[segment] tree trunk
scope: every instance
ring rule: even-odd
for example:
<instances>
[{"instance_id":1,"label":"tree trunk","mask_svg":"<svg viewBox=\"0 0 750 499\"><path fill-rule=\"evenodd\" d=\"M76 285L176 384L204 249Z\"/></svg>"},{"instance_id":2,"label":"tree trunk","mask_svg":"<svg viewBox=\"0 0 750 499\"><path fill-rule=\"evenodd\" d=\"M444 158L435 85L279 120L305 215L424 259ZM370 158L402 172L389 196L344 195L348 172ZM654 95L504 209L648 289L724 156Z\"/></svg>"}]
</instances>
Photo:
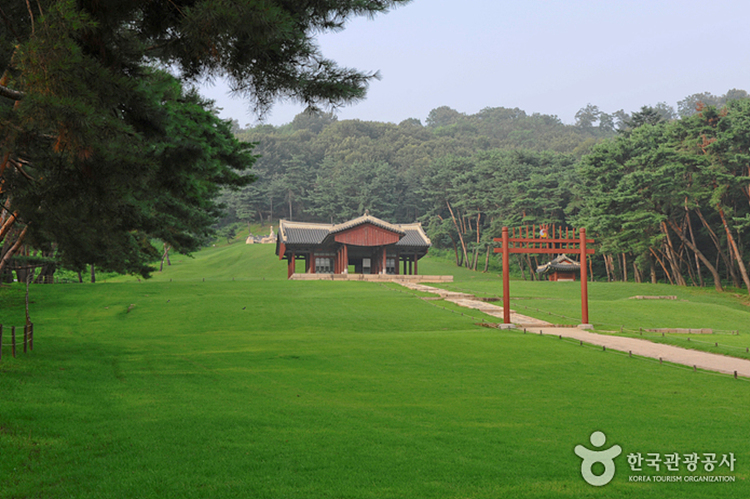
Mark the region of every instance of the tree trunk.
<instances>
[{"instance_id":1,"label":"tree trunk","mask_svg":"<svg viewBox=\"0 0 750 499\"><path fill-rule=\"evenodd\" d=\"M474 258L473 269L475 271L477 270L478 258L479 249L480 245L480 228L481 212L478 212L477 216L476 227L476 235L477 233L476 241L476 245Z\"/></svg>"},{"instance_id":2,"label":"tree trunk","mask_svg":"<svg viewBox=\"0 0 750 499\"><path fill-rule=\"evenodd\" d=\"M716 205L727 235L728 241L733 251L739 268L748 293L750 295L750 279L733 236L729 227L728 226L723 210L720 205Z\"/></svg>"},{"instance_id":3,"label":"tree trunk","mask_svg":"<svg viewBox=\"0 0 750 499\"><path fill-rule=\"evenodd\" d=\"M5 201L3 209L0 210L0 227L2 227L5 223L8 216L9 216L11 204L11 198L12 197L8 196Z\"/></svg>"},{"instance_id":4,"label":"tree trunk","mask_svg":"<svg viewBox=\"0 0 750 499\"><path fill-rule=\"evenodd\" d=\"M456 243L452 236L451 235L451 239L454 251L456 262L456 266L458 267L462 266L460 264L458 248Z\"/></svg>"},{"instance_id":5,"label":"tree trunk","mask_svg":"<svg viewBox=\"0 0 750 499\"><path fill-rule=\"evenodd\" d=\"M671 276L662 260L658 255L653 248L649 248L649 249L653 255L655 257L662 268L667 278L670 282L671 285L674 285L674 282ZM655 272L653 273L654 279L654 283L656 283L655 278Z\"/></svg>"},{"instance_id":6,"label":"tree trunk","mask_svg":"<svg viewBox=\"0 0 750 499\"><path fill-rule=\"evenodd\" d=\"M686 216L686 224L689 230L690 238L691 242L694 247L697 247L690 217L689 212L687 205L687 197L686 200L685 206ZM700 265L700 259L696 253L695 256L696 270L700 286L703 287L705 285L702 278L702 271Z\"/></svg>"},{"instance_id":7,"label":"tree trunk","mask_svg":"<svg viewBox=\"0 0 750 499\"><path fill-rule=\"evenodd\" d=\"M28 230L28 225L24 227L24 228L19 235L17 240L5 254L0 262L0 273L1 275L4 268L5 268L8 262L16 252L21 246Z\"/></svg>"},{"instance_id":8,"label":"tree trunk","mask_svg":"<svg viewBox=\"0 0 750 499\"><path fill-rule=\"evenodd\" d=\"M740 281L735 271L733 264L723 251L718 237L707 222L700 209L696 207L695 210L705 228L708 230L709 234L717 249L718 254L724 262L727 268L734 287L740 288Z\"/></svg>"},{"instance_id":9,"label":"tree trunk","mask_svg":"<svg viewBox=\"0 0 750 499\"><path fill-rule=\"evenodd\" d=\"M523 268L523 258L521 258L521 255L517 255L518 268L521 269L521 277L522 275L524 282L526 279L526 272Z\"/></svg>"},{"instance_id":10,"label":"tree trunk","mask_svg":"<svg viewBox=\"0 0 750 499\"><path fill-rule=\"evenodd\" d=\"M605 269L607 276L607 282L612 282L612 280L610 271L609 262L608 258L606 254L604 254L603 257L605 265Z\"/></svg>"},{"instance_id":11,"label":"tree trunk","mask_svg":"<svg viewBox=\"0 0 750 499\"><path fill-rule=\"evenodd\" d=\"M170 246L166 243L164 243L163 248L164 249L163 254L161 259L159 271L162 272L163 270L163 265L165 260L166 260L168 265L172 265L171 264L169 260L169 252Z\"/></svg>"},{"instance_id":12,"label":"tree trunk","mask_svg":"<svg viewBox=\"0 0 750 499\"><path fill-rule=\"evenodd\" d=\"M483 273L488 273L490 255L491 245L487 243L487 248L484 268Z\"/></svg>"},{"instance_id":13,"label":"tree trunk","mask_svg":"<svg viewBox=\"0 0 750 499\"><path fill-rule=\"evenodd\" d=\"M653 260L653 256L649 253L648 256L650 275L652 285L653 284L657 284L657 279Z\"/></svg>"},{"instance_id":14,"label":"tree trunk","mask_svg":"<svg viewBox=\"0 0 750 499\"><path fill-rule=\"evenodd\" d=\"M25 305L26 326L30 326L31 324L29 310L29 287L30 283L33 278L34 274L34 269L33 267L29 269L29 273L27 277L25 282L26 284Z\"/></svg>"},{"instance_id":15,"label":"tree trunk","mask_svg":"<svg viewBox=\"0 0 750 499\"><path fill-rule=\"evenodd\" d=\"M622 268L623 282L628 282L627 267L626 253L622 252Z\"/></svg>"},{"instance_id":16,"label":"tree trunk","mask_svg":"<svg viewBox=\"0 0 750 499\"><path fill-rule=\"evenodd\" d=\"M95 267L92 263L91 266L91 283L95 283L96 282L95 273Z\"/></svg>"},{"instance_id":17,"label":"tree trunk","mask_svg":"<svg viewBox=\"0 0 750 499\"><path fill-rule=\"evenodd\" d=\"M687 286L687 285L680 271L679 267L678 258L671 241L668 231L666 222L662 222L660 226L665 238L666 245L665 246L665 253L672 269L672 272L677 285L683 286Z\"/></svg>"},{"instance_id":18,"label":"tree trunk","mask_svg":"<svg viewBox=\"0 0 750 499\"><path fill-rule=\"evenodd\" d=\"M688 240L680 228L675 223L670 220L669 223L675 232L686 245L691 248L708 269L711 273L714 279L714 285L716 290L721 292L723 290L720 277L716 269L707 259L701 251Z\"/></svg>"},{"instance_id":19,"label":"tree trunk","mask_svg":"<svg viewBox=\"0 0 750 499\"><path fill-rule=\"evenodd\" d=\"M641 283L642 281L642 277L640 272L635 261L633 261L634 278L636 283Z\"/></svg>"},{"instance_id":20,"label":"tree trunk","mask_svg":"<svg viewBox=\"0 0 750 499\"><path fill-rule=\"evenodd\" d=\"M526 254L526 259L530 274L530 278L532 282L533 281L537 280L536 277L534 270L532 266L531 259L529 254Z\"/></svg>"},{"instance_id":21,"label":"tree trunk","mask_svg":"<svg viewBox=\"0 0 750 499\"><path fill-rule=\"evenodd\" d=\"M4 241L4 238L13 226L16 220L18 212L15 212L8 216L8 217L4 222L0 228L0 241Z\"/></svg>"},{"instance_id":22,"label":"tree trunk","mask_svg":"<svg viewBox=\"0 0 750 499\"><path fill-rule=\"evenodd\" d=\"M468 267L468 262L469 258L468 257L466 245L463 236L457 220L450 204L447 200L446 203L452 218L452 220L457 231L463 253L463 259ZM463 227L463 220L461 224Z\"/></svg>"}]
</instances>

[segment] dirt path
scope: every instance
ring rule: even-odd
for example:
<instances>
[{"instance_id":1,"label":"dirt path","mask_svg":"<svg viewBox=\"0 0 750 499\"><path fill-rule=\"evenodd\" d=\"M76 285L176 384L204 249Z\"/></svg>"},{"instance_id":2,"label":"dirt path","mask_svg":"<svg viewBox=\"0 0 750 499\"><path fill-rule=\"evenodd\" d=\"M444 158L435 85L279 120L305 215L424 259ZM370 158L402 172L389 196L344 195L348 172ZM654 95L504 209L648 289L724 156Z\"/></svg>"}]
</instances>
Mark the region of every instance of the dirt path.
<instances>
[{"instance_id":1,"label":"dirt path","mask_svg":"<svg viewBox=\"0 0 750 499\"><path fill-rule=\"evenodd\" d=\"M634 338L597 334L576 328L556 327L550 323L518 314L511 310L511 322L531 332L565 337L639 356L660 359L667 362L708 370L741 376L750 378L750 360L677 347ZM484 302L469 294L452 292L420 284L404 283L406 287L419 291L437 294L442 298L461 306L478 310L494 317L503 318L503 307Z\"/></svg>"}]
</instances>

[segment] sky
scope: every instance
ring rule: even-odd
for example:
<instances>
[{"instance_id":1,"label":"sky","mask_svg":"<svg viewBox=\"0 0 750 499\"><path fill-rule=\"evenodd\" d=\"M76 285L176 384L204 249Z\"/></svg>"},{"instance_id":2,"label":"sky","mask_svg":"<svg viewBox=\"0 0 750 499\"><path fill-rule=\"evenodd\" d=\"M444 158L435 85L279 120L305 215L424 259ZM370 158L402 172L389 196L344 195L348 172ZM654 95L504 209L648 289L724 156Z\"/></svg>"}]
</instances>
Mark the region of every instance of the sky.
<instances>
[{"instance_id":1,"label":"sky","mask_svg":"<svg viewBox=\"0 0 750 499\"><path fill-rule=\"evenodd\" d=\"M604 112L632 111L662 102L677 108L677 102L692 94L703 92L721 95L734 88L750 91L750 3L738 0L521 0L415 0L373 18L353 18L342 32L321 34L317 39L323 55L344 66L367 72L379 71L382 79L371 82L366 99L337 110L337 118L398 123L410 117L424 121L431 110L444 105L470 115L488 107L520 108L528 113L554 114L567 124L574 124L576 112L591 103ZM216 101L224 119L236 119L242 126L261 123L242 99L229 96L227 85L220 81L201 87L201 94ZM291 122L304 108L300 104L278 102L263 122L277 126Z\"/></svg>"}]
</instances>

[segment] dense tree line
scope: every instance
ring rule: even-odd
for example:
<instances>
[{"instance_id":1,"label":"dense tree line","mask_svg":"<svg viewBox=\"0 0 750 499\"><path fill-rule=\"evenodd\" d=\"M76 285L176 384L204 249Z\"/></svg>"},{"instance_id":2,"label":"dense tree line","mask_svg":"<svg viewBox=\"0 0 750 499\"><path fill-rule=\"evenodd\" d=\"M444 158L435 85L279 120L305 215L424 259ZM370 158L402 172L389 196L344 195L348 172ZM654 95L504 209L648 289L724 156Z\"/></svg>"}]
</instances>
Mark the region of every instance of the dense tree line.
<instances>
[{"instance_id":1,"label":"dense tree line","mask_svg":"<svg viewBox=\"0 0 750 499\"><path fill-rule=\"evenodd\" d=\"M283 127L259 126L238 132L240 139L255 142L260 158L254 171L259 181L225 198L231 213L223 222L281 219L339 222L361 214L366 209L380 217L397 222L422 220L436 247L452 250L457 264L485 271L492 260L492 240L503 226L555 224L564 227L585 227L600 245L593 274L598 278L612 280L661 281L677 284L749 286L746 263L750 239L750 159L747 140L750 135L750 101L745 91L733 90L720 97L697 93L679 102L679 112L662 103L629 114L621 111L607 115L591 104L580 110L575 125L563 125L555 116L529 115L518 109L490 108L469 116L443 106L430 112L425 125L414 119L396 124L338 120L331 114L305 112ZM541 261L531 256L516 259L525 277ZM703 98L719 106L702 103Z\"/></svg>"},{"instance_id":2,"label":"dense tree line","mask_svg":"<svg viewBox=\"0 0 750 499\"><path fill-rule=\"evenodd\" d=\"M424 126L419 120L409 119L397 124L353 120L339 121L331 114L316 112L299 114L289 125L278 127L262 125L238 132L237 137L244 141L255 143L259 158L253 169L258 181L236 194L225 195L230 215L224 222L241 221L262 222L279 218L299 220L344 220L369 209L383 218L403 222L421 219L431 210L431 201L423 196L423 179L431 174L434 162L447 157L468 158L476 154L493 150L542 151L579 157L603 137L613 136L615 132L595 125L584 127L563 124L557 117L537 114L529 115L520 109L487 108L474 115L465 115L445 106L430 112Z\"/></svg>"},{"instance_id":3,"label":"dense tree line","mask_svg":"<svg viewBox=\"0 0 750 499\"><path fill-rule=\"evenodd\" d=\"M610 278L626 279L631 270L636 281L663 279L675 284L703 285L706 278L719 290L723 281L750 289L746 262L750 241L750 99L731 100L722 108L699 104L695 113L678 120L643 125L596 146L582 159L578 172L583 203L574 218L575 222L592 230L600 240L600 250L610 258L606 271Z\"/></svg>"}]
</instances>

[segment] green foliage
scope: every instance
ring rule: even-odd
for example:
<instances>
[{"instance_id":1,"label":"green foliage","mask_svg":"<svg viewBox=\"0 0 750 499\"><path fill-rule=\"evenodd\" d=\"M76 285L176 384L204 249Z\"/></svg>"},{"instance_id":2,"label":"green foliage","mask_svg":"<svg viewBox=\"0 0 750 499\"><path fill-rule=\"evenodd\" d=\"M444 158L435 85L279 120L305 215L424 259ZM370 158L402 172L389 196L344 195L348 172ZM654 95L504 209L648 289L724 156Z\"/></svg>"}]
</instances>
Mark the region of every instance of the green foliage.
<instances>
[{"instance_id":1,"label":"green foliage","mask_svg":"<svg viewBox=\"0 0 750 499\"><path fill-rule=\"evenodd\" d=\"M750 453L737 437L749 431L747 382L585 346L548 336L476 327L477 319L444 310L429 301L373 283L285 281L285 268L268 245L235 245L204 249L147 282L110 283L32 287L37 338L34 352L14 359L3 354L0 423L0 495L10 497L203 498L207 492L213 497L477 497L564 498L601 496L582 480L574 445L587 443L592 430L602 430L626 451L616 461L618 473L602 494L616 498L715 498L719 486L723 497L747 497ZM735 453L737 465L730 484L628 483L627 452L694 452ZM679 319L681 310L706 306L705 316L717 321L732 314L747 325L747 311L733 297L684 289L677 292L683 300L661 314L663 320ZM553 309L577 296L576 283L514 283L520 303ZM603 284L591 288L608 311L616 311L647 286ZM17 308L22 309L23 293L19 286L0 288L0 324ZM501 286L499 279L463 271L457 286L486 290L489 297ZM215 280L200 280L203 273L214 273Z\"/></svg>"},{"instance_id":2,"label":"green foliage","mask_svg":"<svg viewBox=\"0 0 750 499\"><path fill-rule=\"evenodd\" d=\"M224 198L231 211L225 223L235 220L266 220L279 217L316 221L342 220L368 209L379 216L398 222L410 222L425 215L433 202L422 195L424 178L431 174L433 163L447 157L470 157L482 151L501 149L564 152L579 156L594 144L597 135L577 127L563 125L555 116L528 115L520 109L487 108L474 115L465 115L447 107L442 107L432 111L424 128L416 118L398 124L366 122L354 120L338 121L328 113L306 112L296 117L292 123L281 127L259 126L237 133L240 140L255 143L260 157L254 169L259 181L235 193L226 194Z\"/></svg>"},{"instance_id":3,"label":"green foliage","mask_svg":"<svg viewBox=\"0 0 750 499\"><path fill-rule=\"evenodd\" d=\"M17 2L2 9L0 108L1 159L0 199L28 228L28 242L47 251L57 250L64 264L78 270L91 263L102 269L148 275L150 262L159 255L149 242L155 238L182 252L194 251L211 236L210 228L221 214L218 189L247 186L255 177L245 173L256 159L248 153L253 145L240 145L232 135L232 123L220 121L211 105L180 82L226 75L236 92L247 97L261 115L276 98L288 98L313 106L336 106L362 98L368 82L377 75L340 67L319 53L312 34L342 28L350 17L379 13L404 1L295 2L246 0L237 2L178 0L169 2L40 0L34 4ZM291 204L302 194L290 186L293 179L283 178L273 187ZM157 68L167 67L179 74L180 80Z\"/></svg>"},{"instance_id":4,"label":"green foliage","mask_svg":"<svg viewBox=\"0 0 750 499\"><path fill-rule=\"evenodd\" d=\"M720 290L722 277L716 268L716 262L724 264L725 278L740 286L739 275L750 288L742 260L735 248L746 248L749 242L742 220L750 213L750 177L747 135L750 116L750 99L733 101L721 110L711 107L703 108L701 112L678 121L667 122L657 119L655 124L646 123L657 115L652 109L641 112L644 123L625 134L597 145L581 162L578 172L581 179L581 197L585 202L575 216L575 223L588 228L597 234L603 253L630 253L638 257L638 264L655 272L663 272L670 281L684 284L683 273L702 283L701 266L712 275L716 287ZM696 262L687 266L681 254L689 250ZM730 225L728 220L738 220Z\"/></svg>"}]
</instances>

